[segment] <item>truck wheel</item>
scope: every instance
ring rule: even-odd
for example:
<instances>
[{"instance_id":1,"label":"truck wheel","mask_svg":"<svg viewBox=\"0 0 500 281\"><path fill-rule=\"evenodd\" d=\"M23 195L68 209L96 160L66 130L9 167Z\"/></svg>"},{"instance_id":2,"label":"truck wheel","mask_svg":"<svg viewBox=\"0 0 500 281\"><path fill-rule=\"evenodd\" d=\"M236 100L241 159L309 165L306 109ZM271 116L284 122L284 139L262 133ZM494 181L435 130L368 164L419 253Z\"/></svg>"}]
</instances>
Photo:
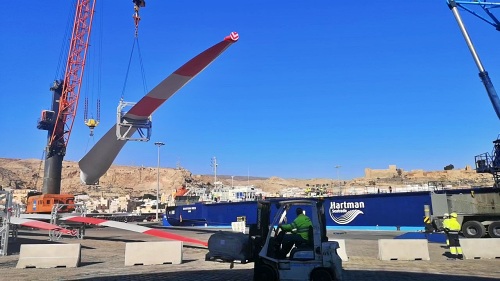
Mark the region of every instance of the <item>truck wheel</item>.
<instances>
[{"instance_id":1,"label":"truck wheel","mask_svg":"<svg viewBox=\"0 0 500 281\"><path fill-rule=\"evenodd\" d=\"M277 275L275 271L271 266L267 265L263 264L265 265L258 266L260 267L254 271L254 279L252 279L256 281L265 280L274 281L278 281Z\"/></svg>"},{"instance_id":2,"label":"truck wheel","mask_svg":"<svg viewBox=\"0 0 500 281\"><path fill-rule=\"evenodd\" d=\"M496 221L496 222L491 223L488 228L488 232L490 237L493 238L500 238L500 221Z\"/></svg>"},{"instance_id":3,"label":"truck wheel","mask_svg":"<svg viewBox=\"0 0 500 281\"><path fill-rule=\"evenodd\" d=\"M323 268L322 268L314 270L311 274L311 281L333 281L333 279L331 273L327 270Z\"/></svg>"},{"instance_id":4,"label":"truck wheel","mask_svg":"<svg viewBox=\"0 0 500 281\"><path fill-rule=\"evenodd\" d=\"M462 229L463 235L467 238L480 238L484 236L486 232L485 228L480 222L476 221L468 221L463 224Z\"/></svg>"}]
</instances>

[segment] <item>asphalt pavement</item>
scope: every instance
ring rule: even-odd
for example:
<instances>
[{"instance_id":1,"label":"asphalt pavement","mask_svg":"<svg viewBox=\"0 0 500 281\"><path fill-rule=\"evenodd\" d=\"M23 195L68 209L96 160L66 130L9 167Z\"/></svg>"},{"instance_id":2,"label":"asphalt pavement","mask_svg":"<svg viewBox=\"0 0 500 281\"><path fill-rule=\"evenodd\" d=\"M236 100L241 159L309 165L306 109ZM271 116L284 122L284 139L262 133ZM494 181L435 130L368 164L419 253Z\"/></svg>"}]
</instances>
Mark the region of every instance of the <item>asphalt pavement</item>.
<instances>
[{"instance_id":1,"label":"asphalt pavement","mask_svg":"<svg viewBox=\"0 0 500 281\"><path fill-rule=\"evenodd\" d=\"M142 266L124 266L125 244L129 242L160 241L163 239L143 234L110 228L92 228L87 230L83 240L67 237L55 242L48 241L48 233L44 231L25 229L20 229L18 239L10 243L8 256L0 257L0 280L148 280L201 280L205 281L216 280L253 280L253 263L243 264L235 264L231 270L229 264L204 261L208 248L184 244L182 264L176 265L171 264ZM486 259L449 261L444 254L447 251L441 243L429 243L430 261L382 261L377 259L378 251L378 239L390 239L403 234L402 232L370 231L328 231L329 238L345 239L349 261L343 263L344 271L344 280L349 281L367 280L374 281L405 281L410 280L429 281L433 280L446 281L485 281L500 280L500 259ZM80 243L82 247L80 267L74 268L32 269L15 269L19 256L20 244L31 244L54 243ZM220 229L200 228L173 228L164 230L208 242L209 236Z\"/></svg>"}]
</instances>

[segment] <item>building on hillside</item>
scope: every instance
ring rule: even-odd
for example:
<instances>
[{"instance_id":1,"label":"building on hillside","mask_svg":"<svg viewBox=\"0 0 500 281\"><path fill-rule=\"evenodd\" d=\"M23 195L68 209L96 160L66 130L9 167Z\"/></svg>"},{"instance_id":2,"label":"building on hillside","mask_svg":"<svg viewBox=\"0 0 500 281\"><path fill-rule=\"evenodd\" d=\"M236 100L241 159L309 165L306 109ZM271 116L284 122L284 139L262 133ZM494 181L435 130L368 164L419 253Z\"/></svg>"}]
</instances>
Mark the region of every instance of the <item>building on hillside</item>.
<instances>
[{"instance_id":1,"label":"building on hillside","mask_svg":"<svg viewBox=\"0 0 500 281\"><path fill-rule=\"evenodd\" d=\"M396 165L389 165L388 169L377 169L365 168L365 179L374 179L393 178L403 176L407 179L429 178L438 179L446 179L450 180L473 174L477 172L468 165L463 169L442 170L434 171L426 171L421 169L417 169L409 171L405 171L402 169L398 169Z\"/></svg>"},{"instance_id":2,"label":"building on hillside","mask_svg":"<svg viewBox=\"0 0 500 281\"><path fill-rule=\"evenodd\" d=\"M112 199L109 204L109 213L114 213L127 212L132 210L132 204L130 200L130 195L125 195L127 196L123 196L116 198Z\"/></svg>"},{"instance_id":3,"label":"building on hillside","mask_svg":"<svg viewBox=\"0 0 500 281\"><path fill-rule=\"evenodd\" d=\"M85 202L87 212L98 213L105 213L109 212L109 210L110 200L103 197L98 198L100 199L91 199Z\"/></svg>"},{"instance_id":4,"label":"building on hillside","mask_svg":"<svg viewBox=\"0 0 500 281\"><path fill-rule=\"evenodd\" d=\"M14 189L12 190L13 202L19 204L23 204L25 205L27 201L27 197L29 192L36 192L36 190L26 189Z\"/></svg>"},{"instance_id":5,"label":"building on hillside","mask_svg":"<svg viewBox=\"0 0 500 281\"><path fill-rule=\"evenodd\" d=\"M384 178L390 178L398 176L398 170L396 166L397 165L389 165L389 169L377 169L365 168L365 178L369 179Z\"/></svg>"}]
</instances>

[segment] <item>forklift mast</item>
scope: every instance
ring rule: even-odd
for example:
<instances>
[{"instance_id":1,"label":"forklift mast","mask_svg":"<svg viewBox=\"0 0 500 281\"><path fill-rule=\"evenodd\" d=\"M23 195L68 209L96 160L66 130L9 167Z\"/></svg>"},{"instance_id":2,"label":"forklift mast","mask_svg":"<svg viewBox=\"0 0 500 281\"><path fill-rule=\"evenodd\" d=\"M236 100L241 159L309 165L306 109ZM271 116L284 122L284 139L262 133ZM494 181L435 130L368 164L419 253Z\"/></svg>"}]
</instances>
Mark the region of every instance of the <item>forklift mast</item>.
<instances>
[{"instance_id":1,"label":"forklift mast","mask_svg":"<svg viewBox=\"0 0 500 281\"><path fill-rule=\"evenodd\" d=\"M271 202L269 201L259 201L258 203L257 216L257 223L256 227L257 233L255 234L262 236L262 237L266 237L269 231L270 218L271 214Z\"/></svg>"},{"instance_id":2,"label":"forklift mast","mask_svg":"<svg viewBox=\"0 0 500 281\"><path fill-rule=\"evenodd\" d=\"M253 258L256 259L265 242L265 240L269 232L270 219L271 213L271 201L259 201L257 204L257 220L256 224L250 225L249 230L249 235L252 246Z\"/></svg>"},{"instance_id":3,"label":"forklift mast","mask_svg":"<svg viewBox=\"0 0 500 281\"><path fill-rule=\"evenodd\" d=\"M326 231L326 217L323 204L325 200L321 200L321 199L317 201L317 208L320 213L319 212L322 227L321 228L321 238L322 242L328 241L328 239Z\"/></svg>"}]
</instances>

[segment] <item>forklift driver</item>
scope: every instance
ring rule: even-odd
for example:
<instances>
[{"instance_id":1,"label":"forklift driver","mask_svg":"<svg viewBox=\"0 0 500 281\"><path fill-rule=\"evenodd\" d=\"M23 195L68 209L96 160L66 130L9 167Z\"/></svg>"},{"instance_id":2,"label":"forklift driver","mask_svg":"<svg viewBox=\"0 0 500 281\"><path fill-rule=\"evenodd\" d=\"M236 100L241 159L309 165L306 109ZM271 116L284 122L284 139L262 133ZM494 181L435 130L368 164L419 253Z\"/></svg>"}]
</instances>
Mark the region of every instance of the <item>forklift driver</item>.
<instances>
[{"instance_id":1,"label":"forklift driver","mask_svg":"<svg viewBox=\"0 0 500 281\"><path fill-rule=\"evenodd\" d=\"M310 218L305 215L302 208L297 208L296 211L297 216L295 220L290 224L283 224L279 226L283 231L281 231L280 235L283 236L281 249L280 254L280 258L285 258L288 253L294 245L306 244L309 240L309 229L312 225ZM285 234L287 232L291 232L293 233ZM278 238L279 242L281 239Z\"/></svg>"}]
</instances>

